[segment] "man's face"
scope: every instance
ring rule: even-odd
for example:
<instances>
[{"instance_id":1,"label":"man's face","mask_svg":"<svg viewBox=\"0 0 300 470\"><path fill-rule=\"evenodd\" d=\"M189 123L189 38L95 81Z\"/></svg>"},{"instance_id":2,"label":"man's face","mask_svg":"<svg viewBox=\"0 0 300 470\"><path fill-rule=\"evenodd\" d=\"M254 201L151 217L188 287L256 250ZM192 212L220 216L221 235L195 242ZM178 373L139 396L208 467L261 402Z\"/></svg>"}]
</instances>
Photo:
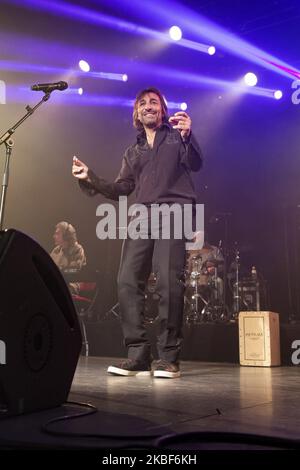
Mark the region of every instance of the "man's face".
<instances>
[{"instance_id":1,"label":"man's face","mask_svg":"<svg viewBox=\"0 0 300 470\"><path fill-rule=\"evenodd\" d=\"M138 118L144 127L147 128L154 129L158 127L162 124L162 107L160 101L159 96L151 92L144 95L138 102L137 113L138 111Z\"/></svg>"}]
</instances>

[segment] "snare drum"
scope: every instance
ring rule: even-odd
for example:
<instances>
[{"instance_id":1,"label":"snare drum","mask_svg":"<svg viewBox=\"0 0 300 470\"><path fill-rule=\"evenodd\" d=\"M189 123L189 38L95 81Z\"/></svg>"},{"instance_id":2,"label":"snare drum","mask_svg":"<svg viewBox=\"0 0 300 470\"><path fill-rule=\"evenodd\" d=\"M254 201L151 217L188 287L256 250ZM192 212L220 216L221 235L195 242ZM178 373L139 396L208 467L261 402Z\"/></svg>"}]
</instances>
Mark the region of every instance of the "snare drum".
<instances>
[{"instance_id":1,"label":"snare drum","mask_svg":"<svg viewBox=\"0 0 300 470\"><path fill-rule=\"evenodd\" d=\"M195 289L197 285L198 289L209 286L209 275L204 273L193 271L186 276L186 287L191 287Z\"/></svg>"},{"instance_id":2,"label":"snare drum","mask_svg":"<svg viewBox=\"0 0 300 470\"><path fill-rule=\"evenodd\" d=\"M209 275L207 274L201 273L198 277L197 282L198 280L198 286L206 286L204 287L208 286L209 282Z\"/></svg>"}]
</instances>

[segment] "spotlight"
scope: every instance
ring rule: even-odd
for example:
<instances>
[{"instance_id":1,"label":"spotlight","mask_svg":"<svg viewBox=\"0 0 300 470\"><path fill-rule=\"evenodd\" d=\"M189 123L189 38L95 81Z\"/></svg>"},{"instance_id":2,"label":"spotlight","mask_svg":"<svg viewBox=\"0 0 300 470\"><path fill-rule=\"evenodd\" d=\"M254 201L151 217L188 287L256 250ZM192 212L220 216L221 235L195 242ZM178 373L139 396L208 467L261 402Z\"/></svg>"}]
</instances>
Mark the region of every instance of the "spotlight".
<instances>
[{"instance_id":1,"label":"spotlight","mask_svg":"<svg viewBox=\"0 0 300 470\"><path fill-rule=\"evenodd\" d=\"M246 84L246 85L250 86L254 86L256 85L258 80L256 75L254 73L250 72L244 76L244 80Z\"/></svg>"},{"instance_id":2,"label":"spotlight","mask_svg":"<svg viewBox=\"0 0 300 470\"><path fill-rule=\"evenodd\" d=\"M80 68L83 72L89 72L90 70L90 65L84 60L80 60L78 64Z\"/></svg>"},{"instance_id":3,"label":"spotlight","mask_svg":"<svg viewBox=\"0 0 300 470\"><path fill-rule=\"evenodd\" d=\"M187 110L187 103L183 102L180 104L180 109L184 111Z\"/></svg>"},{"instance_id":4,"label":"spotlight","mask_svg":"<svg viewBox=\"0 0 300 470\"><path fill-rule=\"evenodd\" d=\"M123 74L122 76L122 80L125 82L129 81L128 80L128 75L127 74Z\"/></svg>"},{"instance_id":5,"label":"spotlight","mask_svg":"<svg viewBox=\"0 0 300 470\"><path fill-rule=\"evenodd\" d=\"M0 80L0 104L6 104L6 85L4 81Z\"/></svg>"},{"instance_id":6,"label":"spotlight","mask_svg":"<svg viewBox=\"0 0 300 470\"><path fill-rule=\"evenodd\" d=\"M169 34L172 40L177 41L179 41L182 37L182 33L181 29L177 26L172 26L169 30Z\"/></svg>"},{"instance_id":7,"label":"spotlight","mask_svg":"<svg viewBox=\"0 0 300 470\"><path fill-rule=\"evenodd\" d=\"M213 46L209 46L207 51L209 55L214 55L216 51L215 47Z\"/></svg>"},{"instance_id":8,"label":"spotlight","mask_svg":"<svg viewBox=\"0 0 300 470\"><path fill-rule=\"evenodd\" d=\"M77 91L79 95L82 95L83 93L83 88L80 87L80 89L79 87Z\"/></svg>"},{"instance_id":9,"label":"spotlight","mask_svg":"<svg viewBox=\"0 0 300 470\"><path fill-rule=\"evenodd\" d=\"M274 98L278 100L282 98L283 94L281 90L276 90L274 93Z\"/></svg>"}]
</instances>

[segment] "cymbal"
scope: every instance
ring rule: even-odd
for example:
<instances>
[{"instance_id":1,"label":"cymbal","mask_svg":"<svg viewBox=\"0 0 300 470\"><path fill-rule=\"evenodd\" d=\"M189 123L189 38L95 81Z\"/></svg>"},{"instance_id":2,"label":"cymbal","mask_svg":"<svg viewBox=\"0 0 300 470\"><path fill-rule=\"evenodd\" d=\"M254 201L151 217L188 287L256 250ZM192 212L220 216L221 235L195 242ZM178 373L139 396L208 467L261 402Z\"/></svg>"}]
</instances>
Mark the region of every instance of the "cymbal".
<instances>
[{"instance_id":1,"label":"cymbal","mask_svg":"<svg viewBox=\"0 0 300 470\"><path fill-rule=\"evenodd\" d=\"M213 251L213 247L206 247L201 249L195 250L187 250L187 253L191 255L191 256L195 256L197 255L201 256L202 254L206 254L211 252Z\"/></svg>"}]
</instances>

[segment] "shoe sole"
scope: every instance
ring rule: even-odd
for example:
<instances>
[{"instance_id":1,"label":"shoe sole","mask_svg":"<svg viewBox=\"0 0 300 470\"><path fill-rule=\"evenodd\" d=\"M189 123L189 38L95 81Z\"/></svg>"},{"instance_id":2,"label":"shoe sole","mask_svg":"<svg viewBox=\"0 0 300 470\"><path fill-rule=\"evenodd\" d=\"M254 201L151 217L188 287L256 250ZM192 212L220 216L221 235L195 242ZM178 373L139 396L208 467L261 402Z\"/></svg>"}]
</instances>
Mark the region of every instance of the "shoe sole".
<instances>
[{"instance_id":1,"label":"shoe sole","mask_svg":"<svg viewBox=\"0 0 300 470\"><path fill-rule=\"evenodd\" d=\"M181 374L180 371L175 372L161 371L154 371L153 376L157 378L179 378Z\"/></svg>"},{"instance_id":2,"label":"shoe sole","mask_svg":"<svg viewBox=\"0 0 300 470\"><path fill-rule=\"evenodd\" d=\"M148 371L132 371L124 369L119 368L114 366L109 366L107 370L107 373L115 375L124 376L150 376L152 372Z\"/></svg>"}]
</instances>

